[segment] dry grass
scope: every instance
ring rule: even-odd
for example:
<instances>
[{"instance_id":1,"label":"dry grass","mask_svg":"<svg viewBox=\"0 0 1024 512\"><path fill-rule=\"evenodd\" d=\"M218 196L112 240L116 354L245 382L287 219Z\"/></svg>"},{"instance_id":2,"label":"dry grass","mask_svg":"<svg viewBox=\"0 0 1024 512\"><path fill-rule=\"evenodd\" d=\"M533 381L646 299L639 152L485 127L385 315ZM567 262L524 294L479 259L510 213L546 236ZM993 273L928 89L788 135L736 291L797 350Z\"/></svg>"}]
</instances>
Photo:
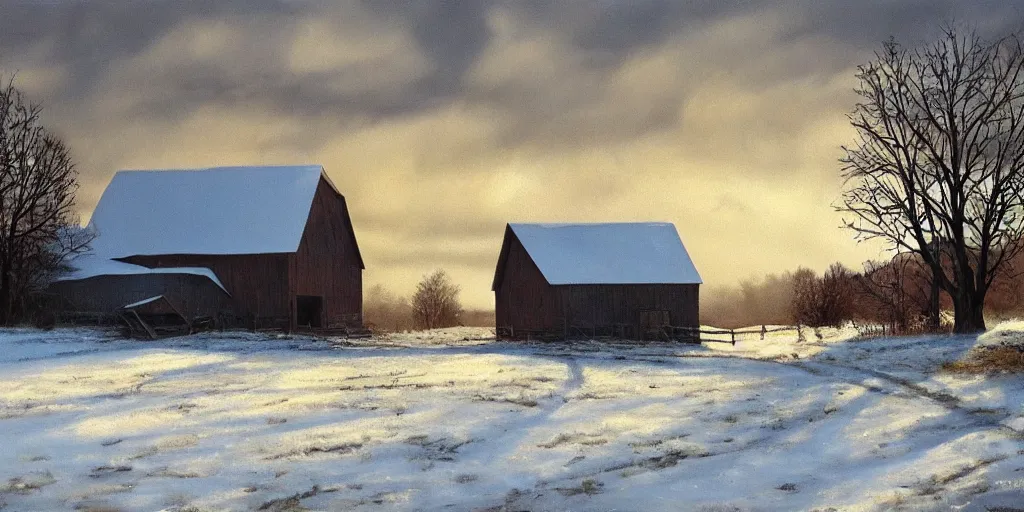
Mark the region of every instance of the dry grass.
<instances>
[{"instance_id":1,"label":"dry grass","mask_svg":"<svg viewBox=\"0 0 1024 512\"><path fill-rule=\"evenodd\" d=\"M1004 372L1024 372L1024 352L1014 347L991 347L972 351L961 360L945 363L941 366L943 370L955 373L981 373Z\"/></svg>"}]
</instances>

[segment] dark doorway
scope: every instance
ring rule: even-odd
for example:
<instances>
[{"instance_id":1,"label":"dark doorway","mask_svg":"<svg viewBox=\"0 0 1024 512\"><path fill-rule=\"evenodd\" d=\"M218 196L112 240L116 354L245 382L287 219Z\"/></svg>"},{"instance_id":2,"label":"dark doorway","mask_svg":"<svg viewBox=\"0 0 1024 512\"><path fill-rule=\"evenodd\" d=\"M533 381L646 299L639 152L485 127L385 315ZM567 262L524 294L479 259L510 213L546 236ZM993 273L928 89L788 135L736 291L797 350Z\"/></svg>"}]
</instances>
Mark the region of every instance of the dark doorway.
<instances>
[{"instance_id":1,"label":"dark doorway","mask_svg":"<svg viewBox=\"0 0 1024 512\"><path fill-rule=\"evenodd\" d=\"M323 298L319 296L300 296L296 297L296 322L299 327L322 327L321 323L323 302Z\"/></svg>"}]
</instances>

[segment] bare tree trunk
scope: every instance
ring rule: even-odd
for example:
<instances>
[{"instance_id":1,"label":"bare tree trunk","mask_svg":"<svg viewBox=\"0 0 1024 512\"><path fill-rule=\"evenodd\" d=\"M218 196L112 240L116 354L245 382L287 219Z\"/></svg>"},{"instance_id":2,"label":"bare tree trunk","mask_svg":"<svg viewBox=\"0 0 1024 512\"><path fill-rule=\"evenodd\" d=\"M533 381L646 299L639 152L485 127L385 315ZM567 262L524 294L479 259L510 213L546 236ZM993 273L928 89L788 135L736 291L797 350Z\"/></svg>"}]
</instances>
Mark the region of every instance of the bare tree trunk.
<instances>
[{"instance_id":1,"label":"bare tree trunk","mask_svg":"<svg viewBox=\"0 0 1024 512\"><path fill-rule=\"evenodd\" d=\"M937 332L940 327L940 278L936 271L935 267L941 267L940 244L936 241L932 241L933 258L936 266L932 267L928 315L928 327L930 331Z\"/></svg>"},{"instance_id":2,"label":"bare tree trunk","mask_svg":"<svg viewBox=\"0 0 1024 512\"><path fill-rule=\"evenodd\" d=\"M937 278L933 276L930 288L929 310L928 321L928 329L936 333L940 328L940 290Z\"/></svg>"},{"instance_id":3,"label":"bare tree trunk","mask_svg":"<svg viewBox=\"0 0 1024 512\"><path fill-rule=\"evenodd\" d=\"M11 302L12 294L11 271L11 264L7 261L3 261L0 265L0 325L9 326L11 321Z\"/></svg>"},{"instance_id":4,"label":"bare tree trunk","mask_svg":"<svg viewBox=\"0 0 1024 512\"><path fill-rule=\"evenodd\" d=\"M969 293L965 291L953 297L955 317L954 328L954 333L969 334L984 331L986 327L983 313L984 301L983 295Z\"/></svg>"}]
</instances>

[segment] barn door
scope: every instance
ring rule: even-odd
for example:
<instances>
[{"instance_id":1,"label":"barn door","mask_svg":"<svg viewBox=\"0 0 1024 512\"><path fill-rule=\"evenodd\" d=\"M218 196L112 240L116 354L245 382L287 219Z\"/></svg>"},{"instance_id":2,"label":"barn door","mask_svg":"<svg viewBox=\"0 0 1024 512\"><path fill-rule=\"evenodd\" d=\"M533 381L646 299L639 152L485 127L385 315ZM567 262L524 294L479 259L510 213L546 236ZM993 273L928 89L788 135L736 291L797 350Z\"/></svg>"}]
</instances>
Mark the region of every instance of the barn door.
<instances>
[{"instance_id":1,"label":"barn door","mask_svg":"<svg viewBox=\"0 0 1024 512\"><path fill-rule=\"evenodd\" d=\"M643 340L658 339L667 339L671 323L670 312L666 310L647 310L640 312L639 325L640 334Z\"/></svg>"},{"instance_id":2,"label":"barn door","mask_svg":"<svg viewBox=\"0 0 1024 512\"><path fill-rule=\"evenodd\" d=\"M298 326L317 328L322 327L323 298L319 296L303 296L301 295L296 297L296 322Z\"/></svg>"}]
</instances>

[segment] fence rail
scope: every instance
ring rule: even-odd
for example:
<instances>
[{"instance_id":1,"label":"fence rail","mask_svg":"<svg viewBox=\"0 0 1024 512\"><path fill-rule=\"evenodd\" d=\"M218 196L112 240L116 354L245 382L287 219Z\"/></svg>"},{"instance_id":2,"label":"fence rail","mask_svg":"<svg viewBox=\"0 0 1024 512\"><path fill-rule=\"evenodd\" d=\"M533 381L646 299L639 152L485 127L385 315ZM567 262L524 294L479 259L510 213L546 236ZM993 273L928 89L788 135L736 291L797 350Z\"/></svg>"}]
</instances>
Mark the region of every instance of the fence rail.
<instances>
[{"instance_id":1,"label":"fence rail","mask_svg":"<svg viewBox=\"0 0 1024 512\"><path fill-rule=\"evenodd\" d=\"M699 327L668 327L675 333L684 333L701 342L712 342L729 343L735 346L738 335L756 334L760 336L760 340L764 340L766 335L770 333L785 332L795 331L801 341L805 339L803 331L807 327L798 325L790 326L777 326L769 329L766 325L762 325L760 329L754 328L728 329L719 329ZM700 335L719 336L729 335L729 340L723 339L704 338Z\"/></svg>"}]
</instances>

